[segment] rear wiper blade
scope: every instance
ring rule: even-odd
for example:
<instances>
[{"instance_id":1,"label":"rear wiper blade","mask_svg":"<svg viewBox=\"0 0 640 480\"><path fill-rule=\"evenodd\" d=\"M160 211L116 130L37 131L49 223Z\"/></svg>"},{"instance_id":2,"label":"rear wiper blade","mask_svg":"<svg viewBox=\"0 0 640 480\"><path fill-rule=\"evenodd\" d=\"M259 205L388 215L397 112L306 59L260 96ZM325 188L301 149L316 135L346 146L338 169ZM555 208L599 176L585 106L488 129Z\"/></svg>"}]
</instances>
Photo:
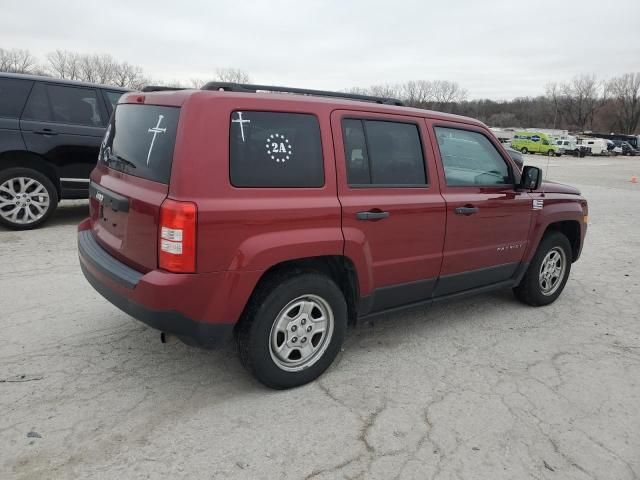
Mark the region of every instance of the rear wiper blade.
<instances>
[{"instance_id":1,"label":"rear wiper blade","mask_svg":"<svg viewBox=\"0 0 640 480\"><path fill-rule=\"evenodd\" d=\"M116 154L111 154L113 155L109 155L108 160L109 163L113 162L114 163L121 163L126 165L132 168L137 168L136 164L128 160L121 156Z\"/></svg>"}]
</instances>

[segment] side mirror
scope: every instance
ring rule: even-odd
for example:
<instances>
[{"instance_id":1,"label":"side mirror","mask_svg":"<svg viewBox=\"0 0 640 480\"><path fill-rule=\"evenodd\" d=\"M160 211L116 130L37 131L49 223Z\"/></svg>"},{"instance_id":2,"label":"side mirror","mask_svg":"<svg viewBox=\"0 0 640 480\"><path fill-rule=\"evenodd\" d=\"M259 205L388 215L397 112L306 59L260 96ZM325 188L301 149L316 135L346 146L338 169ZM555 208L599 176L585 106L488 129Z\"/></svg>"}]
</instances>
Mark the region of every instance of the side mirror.
<instances>
[{"instance_id":1,"label":"side mirror","mask_svg":"<svg viewBox=\"0 0 640 480\"><path fill-rule=\"evenodd\" d=\"M522 172L519 188L526 190L535 190L539 188L542 181L542 171L540 168L533 166L525 166Z\"/></svg>"}]
</instances>

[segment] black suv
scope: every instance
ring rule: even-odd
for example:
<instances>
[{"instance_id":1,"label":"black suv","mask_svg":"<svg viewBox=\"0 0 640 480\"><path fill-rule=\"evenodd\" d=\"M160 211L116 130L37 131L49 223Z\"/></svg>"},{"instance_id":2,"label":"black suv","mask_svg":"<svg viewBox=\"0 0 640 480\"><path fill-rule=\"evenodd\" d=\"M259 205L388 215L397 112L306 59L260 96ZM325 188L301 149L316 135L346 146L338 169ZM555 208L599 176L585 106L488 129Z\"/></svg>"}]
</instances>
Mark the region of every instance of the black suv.
<instances>
[{"instance_id":1,"label":"black suv","mask_svg":"<svg viewBox=\"0 0 640 480\"><path fill-rule=\"evenodd\" d=\"M620 140L613 140L613 144L617 147L620 147L622 150L622 155L629 156L636 156L640 154L640 152L636 149L628 142Z\"/></svg>"},{"instance_id":2,"label":"black suv","mask_svg":"<svg viewBox=\"0 0 640 480\"><path fill-rule=\"evenodd\" d=\"M86 198L88 194L89 174L95 166L99 150L109 118L120 96L128 90L121 88L36 76L0 73L0 225L14 229L30 229L40 226L52 215L60 199Z\"/></svg>"}]
</instances>

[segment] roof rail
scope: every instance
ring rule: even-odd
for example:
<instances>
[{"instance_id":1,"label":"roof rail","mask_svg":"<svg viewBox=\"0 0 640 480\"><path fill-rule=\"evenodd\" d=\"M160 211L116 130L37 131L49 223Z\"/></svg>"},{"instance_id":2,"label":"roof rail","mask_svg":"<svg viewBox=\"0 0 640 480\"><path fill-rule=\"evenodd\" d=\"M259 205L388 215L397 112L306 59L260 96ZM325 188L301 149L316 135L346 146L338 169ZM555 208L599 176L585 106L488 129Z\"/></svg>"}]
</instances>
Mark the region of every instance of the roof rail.
<instances>
[{"instance_id":1,"label":"roof rail","mask_svg":"<svg viewBox=\"0 0 640 480\"><path fill-rule=\"evenodd\" d=\"M147 85L141 89L141 92L149 92L166 91L170 91L185 90L185 88L179 87L163 86Z\"/></svg>"},{"instance_id":2,"label":"roof rail","mask_svg":"<svg viewBox=\"0 0 640 480\"><path fill-rule=\"evenodd\" d=\"M390 105L403 106L404 104L398 99L340 92L307 89L277 86L246 84L242 84L230 82L220 82L215 81L206 83L201 89L204 90L220 90L233 92L252 93L259 91L276 92L316 96L340 98L372 102Z\"/></svg>"}]
</instances>

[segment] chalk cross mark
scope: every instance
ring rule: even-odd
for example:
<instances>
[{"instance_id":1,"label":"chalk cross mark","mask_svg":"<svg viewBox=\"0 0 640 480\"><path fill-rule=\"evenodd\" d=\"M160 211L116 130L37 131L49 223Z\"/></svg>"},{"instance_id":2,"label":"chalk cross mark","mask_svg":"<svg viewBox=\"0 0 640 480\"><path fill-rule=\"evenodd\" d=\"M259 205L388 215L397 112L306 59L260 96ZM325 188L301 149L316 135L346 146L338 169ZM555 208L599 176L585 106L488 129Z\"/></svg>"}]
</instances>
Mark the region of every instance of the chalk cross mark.
<instances>
[{"instance_id":1,"label":"chalk cross mark","mask_svg":"<svg viewBox=\"0 0 640 480\"><path fill-rule=\"evenodd\" d=\"M155 141L157 134L166 132L166 127L164 128L160 128L160 125L164 117L163 115L159 115L157 124L155 127L148 129L148 133L153 133L153 135L148 154L146 163L149 165L150 157Z\"/></svg>"},{"instance_id":2,"label":"chalk cross mark","mask_svg":"<svg viewBox=\"0 0 640 480\"><path fill-rule=\"evenodd\" d=\"M250 123L250 120L242 119L242 112L237 112L238 114L238 119L236 119L232 120L232 123L239 123L240 129L241 129L241 133L242 141L245 142L244 128L244 123Z\"/></svg>"}]
</instances>

